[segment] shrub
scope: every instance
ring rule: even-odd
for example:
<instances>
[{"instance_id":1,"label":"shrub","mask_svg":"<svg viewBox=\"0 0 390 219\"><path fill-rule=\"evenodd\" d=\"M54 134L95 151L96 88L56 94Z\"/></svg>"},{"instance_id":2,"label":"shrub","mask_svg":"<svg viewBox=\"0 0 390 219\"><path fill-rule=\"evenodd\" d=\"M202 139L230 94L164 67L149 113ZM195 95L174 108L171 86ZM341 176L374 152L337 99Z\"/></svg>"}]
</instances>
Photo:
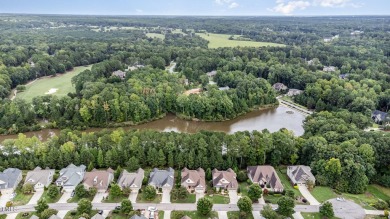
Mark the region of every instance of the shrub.
<instances>
[{"instance_id":1,"label":"shrub","mask_svg":"<svg viewBox=\"0 0 390 219\"><path fill-rule=\"evenodd\" d=\"M247 179L247 183L248 185L252 185L254 183L249 179Z\"/></svg>"},{"instance_id":2,"label":"shrub","mask_svg":"<svg viewBox=\"0 0 390 219\"><path fill-rule=\"evenodd\" d=\"M384 201L380 200L378 200L374 205L375 208L379 210L383 210L388 208L388 204Z\"/></svg>"},{"instance_id":3,"label":"shrub","mask_svg":"<svg viewBox=\"0 0 390 219\"><path fill-rule=\"evenodd\" d=\"M387 219L389 216L389 211L387 210L384 211L384 215Z\"/></svg>"},{"instance_id":4,"label":"shrub","mask_svg":"<svg viewBox=\"0 0 390 219\"><path fill-rule=\"evenodd\" d=\"M237 178L238 182L244 182L248 179L247 174L243 171L239 171L237 175Z\"/></svg>"},{"instance_id":5,"label":"shrub","mask_svg":"<svg viewBox=\"0 0 390 219\"><path fill-rule=\"evenodd\" d=\"M264 189L263 192L264 197L265 196L269 195L269 190L268 189Z\"/></svg>"},{"instance_id":6,"label":"shrub","mask_svg":"<svg viewBox=\"0 0 390 219\"><path fill-rule=\"evenodd\" d=\"M6 203L6 207L12 207L13 203L12 201L7 201Z\"/></svg>"}]
</instances>

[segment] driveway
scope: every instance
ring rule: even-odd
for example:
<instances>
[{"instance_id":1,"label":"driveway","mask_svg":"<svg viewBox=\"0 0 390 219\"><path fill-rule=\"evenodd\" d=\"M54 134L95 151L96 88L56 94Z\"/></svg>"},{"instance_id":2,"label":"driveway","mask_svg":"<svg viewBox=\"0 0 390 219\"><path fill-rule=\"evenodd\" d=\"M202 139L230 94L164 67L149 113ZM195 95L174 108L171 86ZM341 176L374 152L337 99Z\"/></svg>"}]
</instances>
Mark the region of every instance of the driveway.
<instances>
[{"instance_id":1,"label":"driveway","mask_svg":"<svg viewBox=\"0 0 390 219\"><path fill-rule=\"evenodd\" d=\"M71 192L69 192L65 191L57 203L67 203L67 200L71 198Z\"/></svg>"},{"instance_id":2,"label":"driveway","mask_svg":"<svg viewBox=\"0 0 390 219\"><path fill-rule=\"evenodd\" d=\"M68 211L66 210L61 210L63 211L58 211L57 216L61 218L62 219L65 217Z\"/></svg>"},{"instance_id":3,"label":"driveway","mask_svg":"<svg viewBox=\"0 0 390 219\"><path fill-rule=\"evenodd\" d=\"M29 202L28 201L28 205L33 205L37 204L38 201L41 197L44 191L43 190L39 190L38 192L37 190L31 198Z\"/></svg>"},{"instance_id":4,"label":"driveway","mask_svg":"<svg viewBox=\"0 0 390 219\"><path fill-rule=\"evenodd\" d=\"M294 219L304 219L304 218L301 214L300 212L296 212L292 215Z\"/></svg>"},{"instance_id":5,"label":"driveway","mask_svg":"<svg viewBox=\"0 0 390 219\"><path fill-rule=\"evenodd\" d=\"M320 203L314 198L305 185L298 185L299 190L304 198L311 204L309 205L320 205Z\"/></svg>"},{"instance_id":6,"label":"driveway","mask_svg":"<svg viewBox=\"0 0 390 219\"><path fill-rule=\"evenodd\" d=\"M202 199L205 195L203 191L197 191L196 193L195 191L196 197L196 203L201 197Z\"/></svg>"},{"instance_id":7,"label":"driveway","mask_svg":"<svg viewBox=\"0 0 390 219\"><path fill-rule=\"evenodd\" d=\"M159 218L159 219L163 219L168 218L166 219L171 219L171 211L164 211L164 215L163 218Z\"/></svg>"},{"instance_id":8,"label":"driveway","mask_svg":"<svg viewBox=\"0 0 390 219\"><path fill-rule=\"evenodd\" d=\"M221 219L228 219L227 214L227 212L225 211L218 211L218 218Z\"/></svg>"},{"instance_id":9,"label":"driveway","mask_svg":"<svg viewBox=\"0 0 390 219\"><path fill-rule=\"evenodd\" d=\"M237 191L235 190L229 190L230 205L231 204L237 204L238 200L238 198Z\"/></svg>"},{"instance_id":10,"label":"driveway","mask_svg":"<svg viewBox=\"0 0 390 219\"><path fill-rule=\"evenodd\" d=\"M136 191L132 191L129 196L129 200L133 203L136 203L136 201L138 194L138 190Z\"/></svg>"},{"instance_id":11,"label":"driveway","mask_svg":"<svg viewBox=\"0 0 390 219\"><path fill-rule=\"evenodd\" d=\"M12 194L4 194L0 196L0 207L5 207L7 202L10 201L11 195Z\"/></svg>"},{"instance_id":12,"label":"driveway","mask_svg":"<svg viewBox=\"0 0 390 219\"><path fill-rule=\"evenodd\" d=\"M104 197L106 197L110 194L107 193L99 192L97 192L92 202L93 203L101 203Z\"/></svg>"},{"instance_id":13,"label":"driveway","mask_svg":"<svg viewBox=\"0 0 390 219\"><path fill-rule=\"evenodd\" d=\"M104 210L102 214L103 218L107 218L110 212L110 210Z\"/></svg>"},{"instance_id":14,"label":"driveway","mask_svg":"<svg viewBox=\"0 0 390 219\"><path fill-rule=\"evenodd\" d=\"M260 211L252 211L253 218L256 219L265 219L265 218L261 216Z\"/></svg>"},{"instance_id":15,"label":"driveway","mask_svg":"<svg viewBox=\"0 0 390 219\"><path fill-rule=\"evenodd\" d=\"M13 214L8 214L6 218L7 219L15 219L18 213L11 213Z\"/></svg>"},{"instance_id":16,"label":"driveway","mask_svg":"<svg viewBox=\"0 0 390 219\"><path fill-rule=\"evenodd\" d=\"M351 201L346 200L344 201L339 201L335 199L332 199L328 202L332 203L334 211L336 217L346 219L364 219L366 214L365 210L359 205Z\"/></svg>"},{"instance_id":17,"label":"driveway","mask_svg":"<svg viewBox=\"0 0 390 219\"><path fill-rule=\"evenodd\" d=\"M171 190L165 189L163 189L162 199L161 203L171 203L170 200L170 194Z\"/></svg>"}]
</instances>

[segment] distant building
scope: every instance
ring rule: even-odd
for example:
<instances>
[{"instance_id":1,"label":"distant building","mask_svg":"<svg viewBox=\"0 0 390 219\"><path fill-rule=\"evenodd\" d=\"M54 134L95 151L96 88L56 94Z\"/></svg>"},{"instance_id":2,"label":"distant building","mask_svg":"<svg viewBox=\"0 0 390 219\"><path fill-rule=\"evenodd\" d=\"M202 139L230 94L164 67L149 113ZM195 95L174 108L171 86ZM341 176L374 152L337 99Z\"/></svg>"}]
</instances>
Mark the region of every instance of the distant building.
<instances>
[{"instance_id":1,"label":"distant building","mask_svg":"<svg viewBox=\"0 0 390 219\"><path fill-rule=\"evenodd\" d=\"M215 168L212 172L212 178L213 186L218 189L221 190L225 189L230 190L237 190L238 186L238 183L236 178L236 174L230 167L228 170L224 171L220 171L216 169Z\"/></svg>"},{"instance_id":2,"label":"distant building","mask_svg":"<svg viewBox=\"0 0 390 219\"><path fill-rule=\"evenodd\" d=\"M287 170L287 174L293 184L297 184L306 185L306 183L309 181L313 181L311 182L315 183L315 178L313 174L311 172L311 168L307 166L299 165L295 166L288 166Z\"/></svg>"},{"instance_id":3,"label":"distant building","mask_svg":"<svg viewBox=\"0 0 390 219\"><path fill-rule=\"evenodd\" d=\"M213 77L218 73L216 72L218 71L214 70L205 74L209 77Z\"/></svg>"},{"instance_id":4,"label":"distant building","mask_svg":"<svg viewBox=\"0 0 390 219\"><path fill-rule=\"evenodd\" d=\"M287 96L294 96L299 95L303 93L303 90L295 89L289 89L288 94L287 92Z\"/></svg>"},{"instance_id":5,"label":"distant building","mask_svg":"<svg viewBox=\"0 0 390 219\"><path fill-rule=\"evenodd\" d=\"M257 183L258 184L262 187L271 189L272 191L281 192L285 189L284 188L275 170L272 166L264 165L262 166L249 166L247 167L248 177L253 183Z\"/></svg>"},{"instance_id":6,"label":"distant building","mask_svg":"<svg viewBox=\"0 0 390 219\"><path fill-rule=\"evenodd\" d=\"M386 124L390 123L390 119L388 113L382 111L376 110L372 112L371 117L374 121L374 122L378 124L382 124L386 123Z\"/></svg>"},{"instance_id":7,"label":"distant building","mask_svg":"<svg viewBox=\"0 0 390 219\"><path fill-rule=\"evenodd\" d=\"M339 77L340 79L344 79L343 80L348 78L349 74L340 74Z\"/></svg>"},{"instance_id":8,"label":"distant building","mask_svg":"<svg viewBox=\"0 0 390 219\"><path fill-rule=\"evenodd\" d=\"M12 194L22 179L22 171L16 168L8 168L1 172L0 173L0 193L3 194Z\"/></svg>"},{"instance_id":9,"label":"distant building","mask_svg":"<svg viewBox=\"0 0 390 219\"><path fill-rule=\"evenodd\" d=\"M224 86L226 87L219 87L218 89L221 91L226 91L230 89L229 86Z\"/></svg>"},{"instance_id":10,"label":"distant building","mask_svg":"<svg viewBox=\"0 0 390 219\"><path fill-rule=\"evenodd\" d=\"M356 31L351 32L351 35L354 36L355 35L359 35L364 33L364 31L354 30Z\"/></svg>"},{"instance_id":11,"label":"distant building","mask_svg":"<svg viewBox=\"0 0 390 219\"><path fill-rule=\"evenodd\" d=\"M45 187L49 186L52 182L55 171L54 169L47 169L49 168L43 169L39 167L36 167L33 171L29 171L26 176L24 185L28 184L32 184L34 186L34 190L37 191L42 191L44 188Z\"/></svg>"},{"instance_id":12,"label":"distant building","mask_svg":"<svg viewBox=\"0 0 390 219\"><path fill-rule=\"evenodd\" d=\"M335 72L336 71L336 67L332 66L324 66L323 71L326 72Z\"/></svg>"},{"instance_id":13,"label":"distant building","mask_svg":"<svg viewBox=\"0 0 390 219\"><path fill-rule=\"evenodd\" d=\"M127 73L120 70L116 71L115 70L112 74L112 76L116 76L123 80L124 78L125 80L126 74Z\"/></svg>"},{"instance_id":14,"label":"distant building","mask_svg":"<svg viewBox=\"0 0 390 219\"><path fill-rule=\"evenodd\" d=\"M275 83L272 87L277 91L282 92L280 91L284 91L288 89L289 88L282 83Z\"/></svg>"},{"instance_id":15,"label":"distant building","mask_svg":"<svg viewBox=\"0 0 390 219\"><path fill-rule=\"evenodd\" d=\"M95 169L90 172L86 172L84 176L83 183L84 187L88 190L88 189L93 187L96 188L98 192L106 192L108 188L108 187L114 179L114 171L110 168L106 169L108 170L97 170Z\"/></svg>"},{"instance_id":16,"label":"distant building","mask_svg":"<svg viewBox=\"0 0 390 219\"><path fill-rule=\"evenodd\" d=\"M202 168L198 168L197 170L190 170L186 168L184 168L181 173L181 178L182 176L181 182L181 186L185 187L187 190L192 191L205 192L206 187L205 172Z\"/></svg>"},{"instance_id":17,"label":"distant building","mask_svg":"<svg viewBox=\"0 0 390 219\"><path fill-rule=\"evenodd\" d=\"M143 65L134 65L132 66L128 66L127 70L129 71L133 71L138 69L146 67Z\"/></svg>"},{"instance_id":18,"label":"distant building","mask_svg":"<svg viewBox=\"0 0 390 219\"><path fill-rule=\"evenodd\" d=\"M310 65L314 65L314 60L311 60L307 61L307 64Z\"/></svg>"},{"instance_id":19,"label":"distant building","mask_svg":"<svg viewBox=\"0 0 390 219\"><path fill-rule=\"evenodd\" d=\"M173 188L174 184L174 170L171 168L166 169L168 170L159 170L158 168L154 168L152 172L150 172L149 184L148 182L148 184L156 188L157 189L161 189L159 188L171 190Z\"/></svg>"},{"instance_id":20,"label":"distant building","mask_svg":"<svg viewBox=\"0 0 390 219\"><path fill-rule=\"evenodd\" d=\"M67 167L62 169L58 178L56 181L56 185L58 186L62 186L65 191L70 191L70 192L74 190L78 184L82 182L85 174L86 167L85 165L81 165L78 167L73 164L71 164Z\"/></svg>"}]
</instances>

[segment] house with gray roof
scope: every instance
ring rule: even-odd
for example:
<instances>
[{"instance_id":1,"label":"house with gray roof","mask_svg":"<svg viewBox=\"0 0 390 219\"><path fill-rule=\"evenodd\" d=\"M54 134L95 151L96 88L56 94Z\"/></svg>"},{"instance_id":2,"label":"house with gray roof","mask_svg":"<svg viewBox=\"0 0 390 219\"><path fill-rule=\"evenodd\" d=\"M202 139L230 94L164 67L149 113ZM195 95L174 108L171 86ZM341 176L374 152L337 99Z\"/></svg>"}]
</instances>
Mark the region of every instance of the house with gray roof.
<instances>
[{"instance_id":1,"label":"house with gray roof","mask_svg":"<svg viewBox=\"0 0 390 219\"><path fill-rule=\"evenodd\" d=\"M148 184L158 189L162 188L163 189L167 189L171 190L173 188L174 182L174 170L171 168L166 169L168 170L159 170L158 168L154 168L152 172L151 171L150 176Z\"/></svg>"},{"instance_id":2,"label":"house with gray roof","mask_svg":"<svg viewBox=\"0 0 390 219\"><path fill-rule=\"evenodd\" d=\"M263 188L267 187L266 188L276 192L281 192L285 189L284 188L275 170L272 166L266 165L262 165L264 166L248 166L247 169L249 179L254 183L260 184L259 185Z\"/></svg>"},{"instance_id":3,"label":"house with gray roof","mask_svg":"<svg viewBox=\"0 0 390 219\"><path fill-rule=\"evenodd\" d=\"M219 87L218 89L221 91L226 91L230 89L230 87L228 86L224 86L226 87Z\"/></svg>"},{"instance_id":4,"label":"house with gray roof","mask_svg":"<svg viewBox=\"0 0 390 219\"><path fill-rule=\"evenodd\" d=\"M279 92L284 91L288 89L288 87L282 83L276 83L272 86L273 88L273 89Z\"/></svg>"},{"instance_id":5,"label":"house with gray roof","mask_svg":"<svg viewBox=\"0 0 390 219\"><path fill-rule=\"evenodd\" d=\"M324 72L335 72L336 71L336 67L332 66L324 66L323 69Z\"/></svg>"},{"instance_id":6,"label":"house with gray roof","mask_svg":"<svg viewBox=\"0 0 390 219\"><path fill-rule=\"evenodd\" d=\"M299 95L303 93L303 90L295 89L289 89L288 94L287 92L287 96L294 96Z\"/></svg>"},{"instance_id":7,"label":"house with gray roof","mask_svg":"<svg viewBox=\"0 0 390 219\"><path fill-rule=\"evenodd\" d=\"M116 76L123 80L123 78L124 80L126 76L126 72L119 70L115 71L112 73L112 76Z\"/></svg>"},{"instance_id":8,"label":"house with gray roof","mask_svg":"<svg viewBox=\"0 0 390 219\"><path fill-rule=\"evenodd\" d=\"M55 171L54 169L48 169L50 168L43 169L39 167L36 167L33 171L29 171L26 176L24 185L28 184L32 184L34 188L35 191L42 190L46 187L50 185L53 180L53 178Z\"/></svg>"},{"instance_id":9,"label":"house with gray roof","mask_svg":"<svg viewBox=\"0 0 390 219\"><path fill-rule=\"evenodd\" d=\"M136 215L134 215L129 219L147 219L144 215L140 215L134 214Z\"/></svg>"},{"instance_id":10,"label":"house with gray roof","mask_svg":"<svg viewBox=\"0 0 390 219\"><path fill-rule=\"evenodd\" d=\"M100 214L98 214L98 213L94 215L91 219L105 219L105 217Z\"/></svg>"},{"instance_id":11,"label":"house with gray roof","mask_svg":"<svg viewBox=\"0 0 390 219\"><path fill-rule=\"evenodd\" d=\"M0 193L3 194L12 194L22 179L22 171L16 168L8 168L1 172L0 173Z\"/></svg>"},{"instance_id":12,"label":"house with gray roof","mask_svg":"<svg viewBox=\"0 0 390 219\"><path fill-rule=\"evenodd\" d=\"M287 174L293 184L305 185L309 181L313 181L311 182L315 183L315 178L313 174L311 172L311 168L308 166L300 165L296 165L298 166L288 166L287 170Z\"/></svg>"},{"instance_id":13,"label":"house with gray roof","mask_svg":"<svg viewBox=\"0 0 390 219\"><path fill-rule=\"evenodd\" d=\"M218 73L216 72L218 71L214 70L205 74L207 75L207 76L211 78L212 77L213 77Z\"/></svg>"},{"instance_id":14,"label":"house with gray roof","mask_svg":"<svg viewBox=\"0 0 390 219\"><path fill-rule=\"evenodd\" d=\"M74 190L78 184L82 182L85 173L86 167L85 165L76 166L73 164L71 164L65 168L61 169L60 174L57 180L56 181L56 185L58 186L62 186L65 191L69 191L70 192Z\"/></svg>"},{"instance_id":15,"label":"house with gray roof","mask_svg":"<svg viewBox=\"0 0 390 219\"><path fill-rule=\"evenodd\" d=\"M133 191L137 191L142 187L142 183L144 178L144 170L140 168L135 172L129 172L125 170L123 170L117 182L117 183L122 189L126 188L130 188Z\"/></svg>"},{"instance_id":16,"label":"house with gray roof","mask_svg":"<svg viewBox=\"0 0 390 219\"><path fill-rule=\"evenodd\" d=\"M389 124L390 122L390 115L389 117L388 113L382 111L376 110L372 112L371 117L374 121L375 123L380 124Z\"/></svg>"},{"instance_id":17,"label":"house with gray roof","mask_svg":"<svg viewBox=\"0 0 390 219\"><path fill-rule=\"evenodd\" d=\"M236 174L230 167L228 170L224 171L220 171L216 169L215 168L212 172L212 178L213 186L218 189L220 190L222 189L233 190L237 190L238 186L238 183L236 178Z\"/></svg>"}]
</instances>

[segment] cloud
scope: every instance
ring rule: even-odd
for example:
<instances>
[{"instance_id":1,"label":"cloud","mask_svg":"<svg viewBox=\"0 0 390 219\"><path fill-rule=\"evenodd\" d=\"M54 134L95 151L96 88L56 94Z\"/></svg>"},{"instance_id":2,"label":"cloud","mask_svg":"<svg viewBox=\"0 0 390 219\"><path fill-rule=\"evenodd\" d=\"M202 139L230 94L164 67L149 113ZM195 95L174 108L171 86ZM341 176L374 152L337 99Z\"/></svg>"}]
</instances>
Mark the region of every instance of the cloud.
<instances>
[{"instance_id":1,"label":"cloud","mask_svg":"<svg viewBox=\"0 0 390 219\"><path fill-rule=\"evenodd\" d=\"M231 9L239 7L239 4L238 3L233 1L234 0L215 0L215 4L216 3L219 5L226 6Z\"/></svg>"},{"instance_id":2,"label":"cloud","mask_svg":"<svg viewBox=\"0 0 390 219\"><path fill-rule=\"evenodd\" d=\"M145 12L141 9L136 9L136 13L142 13Z\"/></svg>"},{"instance_id":3,"label":"cloud","mask_svg":"<svg viewBox=\"0 0 390 219\"><path fill-rule=\"evenodd\" d=\"M267 9L274 12L281 13L286 15L293 14L291 13L298 9L300 10L303 10L310 6L311 4L310 2L301 0L297 1L290 1L286 2L283 0L277 0L276 2L277 4L273 9Z\"/></svg>"},{"instance_id":4,"label":"cloud","mask_svg":"<svg viewBox=\"0 0 390 219\"><path fill-rule=\"evenodd\" d=\"M314 4L319 5L323 7L344 7L348 5L348 3L352 0L314 0Z\"/></svg>"}]
</instances>

